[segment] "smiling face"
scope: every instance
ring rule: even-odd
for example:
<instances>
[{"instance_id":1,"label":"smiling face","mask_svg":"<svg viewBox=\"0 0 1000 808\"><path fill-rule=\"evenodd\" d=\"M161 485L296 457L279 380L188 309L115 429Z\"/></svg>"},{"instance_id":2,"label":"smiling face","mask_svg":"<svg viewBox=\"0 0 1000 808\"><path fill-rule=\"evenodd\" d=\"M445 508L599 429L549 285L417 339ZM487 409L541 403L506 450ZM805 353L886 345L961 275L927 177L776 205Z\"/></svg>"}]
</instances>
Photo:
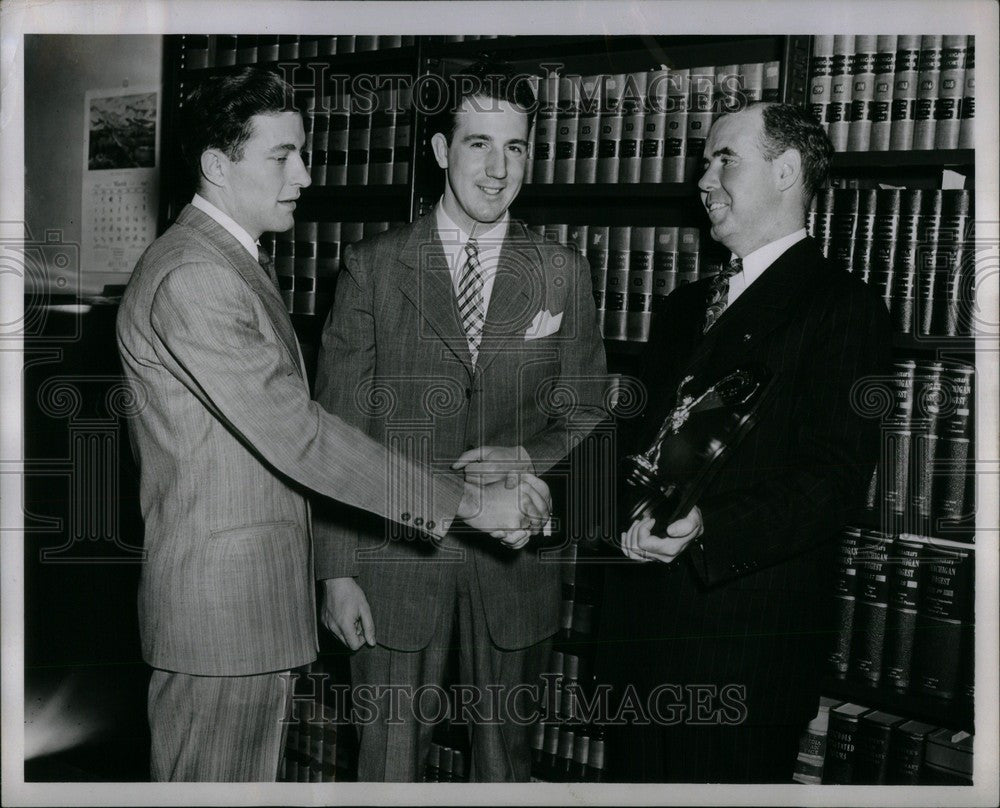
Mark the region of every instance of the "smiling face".
<instances>
[{"instance_id":1,"label":"smiling face","mask_svg":"<svg viewBox=\"0 0 1000 808\"><path fill-rule=\"evenodd\" d=\"M527 113L519 107L506 101L478 97L464 100L456 117L457 122L449 144L443 133L434 134L432 144L437 162L446 172L446 186L443 201L444 209L453 220L471 234L475 234L475 225L489 225L499 220L519 193L523 180L528 148L529 119Z\"/></svg>"},{"instance_id":2,"label":"smiling face","mask_svg":"<svg viewBox=\"0 0 1000 808\"><path fill-rule=\"evenodd\" d=\"M759 110L749 110L723 116L712 127L704 147L703 175L698 183L702 200L710 219L712 237L741 257L787 234L788 228L786 207L788 200L783 198L781 168L778 162L767 160L761 150L760 141L763 121Z\"/></svg>"},{"instance_id":3,"label":"smiling face","mask_svg":"<svg viewBox=\"0 0 1000 808\"><path fill-rule=\"evenodd\" d=\"M279 232L289 230L294 224L295 201L303 188L312 182L302 159L301 152L305 139L301 116L296 112L280 112L272 114L257 114L251 119L252 135L243 145L241 158L237 161L230 160L225 154L218 153L221 182L217 186L222 209L256 239L265 231Z\"/></svg>"}]
</instances>

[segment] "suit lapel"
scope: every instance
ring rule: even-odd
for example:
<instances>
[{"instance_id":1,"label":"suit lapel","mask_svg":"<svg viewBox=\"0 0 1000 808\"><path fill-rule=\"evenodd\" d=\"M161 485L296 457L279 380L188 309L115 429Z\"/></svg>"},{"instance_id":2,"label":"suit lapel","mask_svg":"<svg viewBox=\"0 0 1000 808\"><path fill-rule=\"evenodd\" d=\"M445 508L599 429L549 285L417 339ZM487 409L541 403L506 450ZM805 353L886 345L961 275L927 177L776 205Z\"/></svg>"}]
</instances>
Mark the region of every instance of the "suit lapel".
<instances>
[{"instance_id":1,"label":"suit lapel","mask_svg":"<svg viewBox=\"0 0 1000 808\"><path fill-rule=\"evenodd\" d=\"M260 263L253 258L236 238L207 214L188 204L178 217L177 223L193 228L211 242L259 297L272 324L283 344L293 365L302 376L302 370L298 342L284 303L277 289Z\"/></svg>"},{"instance_id":2,"label":"suit lapel","mask_svg":"<svg viewBox=\"0 0 1000 808\"><path fill-rule=\"evenodd\" d=\"M732 306L726 309L695 350L685 372L689 375L713 375L726 368L731 368L768 333L778 327L800 307L803 293L814 281L820 256L814 242L807 238L795 244L775 261L737 300Z\"/></svg>"},{"instance_id":3,"label":"suit lapel","mask_svg":"<svg viewBox=\"0 0 1000 808\"><path fill-rule=\"evenodd\" d=\"M507 343L514 339L523 341L525 332L543 306L546 297L545 276L538 247L530 238L524 226L519 222L511 221L499 255L497 270L488 310L477 362L479 368L484 369L493 361Z\"/></svg>"},{"instance_id":4,"label":"suit lapel","mask_svg":"<svg viewBox=\"0 0 1000 808\"><path fill-rule=\"evenodd\" d=\"M398 284L400 290L414 305L424 320L442 341L464 364L471 374L471 357L457 305L450 269L443 248L433 225L434 214L428 214L413 224L409 238L397 259L413 271L408 273L401 273Z\"/></svg>"}]
</instances>

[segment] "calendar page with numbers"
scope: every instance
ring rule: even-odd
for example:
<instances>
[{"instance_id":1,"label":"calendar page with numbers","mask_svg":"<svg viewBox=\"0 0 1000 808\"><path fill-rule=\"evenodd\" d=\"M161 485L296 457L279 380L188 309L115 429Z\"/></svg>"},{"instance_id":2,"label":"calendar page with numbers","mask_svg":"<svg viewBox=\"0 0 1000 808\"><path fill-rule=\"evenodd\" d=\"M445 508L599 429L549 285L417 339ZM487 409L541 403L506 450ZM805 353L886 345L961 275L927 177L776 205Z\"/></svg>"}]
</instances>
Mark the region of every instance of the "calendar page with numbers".
<instances>
[{"instance_id":1,"label":"calendar page with numbers","mask_svg":"<svg viewBox=\"0 0 1000 808\"><path fill-rule=\"evenodd\" d=\"M113 90L91 90L86 93L86 128L83 182L81 272L92 277L109 273L118 276L101 278L106 283L124 283L144 250L155 239L158 207L159 90L126 87Z\"/></svg>"}]
</instances>

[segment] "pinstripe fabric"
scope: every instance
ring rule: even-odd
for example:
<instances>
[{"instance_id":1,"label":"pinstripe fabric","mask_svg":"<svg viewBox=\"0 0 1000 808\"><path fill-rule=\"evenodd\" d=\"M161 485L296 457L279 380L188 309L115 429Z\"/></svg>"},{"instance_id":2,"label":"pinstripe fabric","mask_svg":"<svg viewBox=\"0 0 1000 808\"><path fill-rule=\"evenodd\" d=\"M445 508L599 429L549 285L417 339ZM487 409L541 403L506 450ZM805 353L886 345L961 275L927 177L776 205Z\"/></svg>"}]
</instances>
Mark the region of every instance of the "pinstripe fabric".
<instances>
[{"instance_id":1,"label":"pinstripe fabric","mask_svg":"<svg viewBox=\"0 0 1000 808\"><path fill-rule=\"evenodd\" d=\"M145 659L155 667L202 675L241 675L298 666L314 658L316 637L307 509L299 485L395 519L404 514L446 524L462 493L454 479L431 480L425 471L404 468L409 485L390 489L390 460L385 449L311 402L300 368L297 342L279 294L262 269L228 232L200 211L188 205L171 228L147 250L136 267L120 307L117 326L124 372L141 405L128 426L141 469L140 493L147 555L140 585L140 625Z\"/></svg>"},{"instance_id":2,"label":"pinstripe fabric","mask_svg":"<svg viewBox=\"0 0 1000 808\"><path fill-rule=\"evenodd\" d=\"M230 781L235 782L271 782L275 780L286 731L283 720L291 706L292 686L278 673L239 677L204 677L154 670L149 687L149 721L158 730L152 735L151 765L153 781L194 782Z\"/></svg>"},{"instance_id":3,"label":"pinstripe fabric","mask_svg":"<svg viewBox=\"0 0 1000 808\"><path fill-rule=\"evenodd\" d=\"M602 626L602 675L622 688L628 682L646 691L660 683L735 685L746 689L746 726L798 726L815 715L823 654L832 630L833 537L859 507L878 452L878 421L860 417L851 406L851 388L858 378L886 373L890 363L891 334L884 305L860 280L830 267L810 238L793 246L723 313L707 335L701 336L705 282L692 284L675 291L648 348L643 377L650 389L646 416L622 427L622 443L638 446L649 440L683 375L712 380L745 362L764 362L776 375L774 394L756 426L732 453L700 502L706 532L672 570L657 564L616 563L608 567ZM665 770L652 767L644 779L666 778ZM700 742L712 748L708 731Z\"/></svg>"}]
</instances>

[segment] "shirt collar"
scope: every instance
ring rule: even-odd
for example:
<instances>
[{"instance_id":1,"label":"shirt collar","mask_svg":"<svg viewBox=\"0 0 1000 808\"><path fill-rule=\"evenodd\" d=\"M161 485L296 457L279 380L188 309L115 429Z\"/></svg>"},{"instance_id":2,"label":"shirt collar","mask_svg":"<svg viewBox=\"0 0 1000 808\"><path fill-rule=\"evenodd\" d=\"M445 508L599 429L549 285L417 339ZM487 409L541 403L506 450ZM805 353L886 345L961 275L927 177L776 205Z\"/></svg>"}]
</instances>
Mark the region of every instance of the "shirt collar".
<instances>
[{"instance_id":1,"label":"shirt collar","mask_svg":"<svg viewBox=\"0 0 1000 808\"><path fill-rule=\"evenodd\" d=\"M238 240L241 245L248 251L255 261L259 260L258 246L248 232L224 212L199 194L195 192L191 204L209 216Z\"/></svg>"},{"instance_id":2,"label":"shirt collar","mask_svg":"<svg viewBox=\"0 0 1000 808\"><path fill-rule=\"evenodd\" d=\"M457 233L457 246L464 246L472 236L453 220L445 210L442 197L436 207L436 227L440 234ZM498 247L506 235L510 217L509 212L505 212L502 218L491 227L477 234L475 238L479 243L486 242L484 246L488 249L492 246ZM442 242L448 243L450 239L442 238Z\"/></svg>"},{"instance_id":3,"label":"shirt collar","mask_svg":"<svg viewBox=\"0 0 1000 808\"><path fill-rule=\"evenodd\" d=\"M744 256L742 260L744 278L747 286L755 280L788 249L807 236L807 230L803 227ZM732 258L737 257L733 253Z\"/></svg>"}]
</instances>

